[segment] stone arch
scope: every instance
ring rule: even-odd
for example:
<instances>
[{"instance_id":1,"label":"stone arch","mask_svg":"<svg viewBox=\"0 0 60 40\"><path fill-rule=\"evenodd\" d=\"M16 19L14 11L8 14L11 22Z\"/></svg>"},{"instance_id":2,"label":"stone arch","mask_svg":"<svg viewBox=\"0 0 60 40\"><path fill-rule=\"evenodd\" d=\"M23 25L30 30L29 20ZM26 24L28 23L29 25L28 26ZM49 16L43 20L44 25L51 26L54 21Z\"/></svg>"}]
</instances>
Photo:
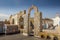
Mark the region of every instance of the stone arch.
<instances>
[{"instance_id":1,"label":"stone arch","mask_svg":"<svg viewBox=\"0 0 60 40\"><path fill-rule=\"evenodd\" d=\"M32 5L28 10L28 21L29 23L30 15L31 12L34 8L34 14L37 13L38 13L38 8L36 6ZM28 26L29 28L29 24L28 22Z\"/></svg>"},{"instance_id":2,"label":"stone arch","mask_svg":"<svg viewBox=\"0 0 60 40\"><path fill-rule=\"evenodd\" d=\"M40 27L43 27L41 26L42 22L42 13L39 12L37 7L33 5L31 5L33 6L28 9L28 16L27 14L25 18L24 16L24 30L23 35L30 35L31 30L30 27L30 13L33 8L35 13L34 14L34 31L33 29L34 33L33 35L37 37L38 35L39 37L38 33L40 32Z\"/></svg>"},{"instance_id":3,"label":"stone arch","mask_svg":"<svg viewBox=\"0 0 60 40\"><path fill-rule=\"evenodd\" d=\"M36 6L32 5L33 6L29 8L28 11L28 34L29 36L32 30L30 26L30 13L34 8L34 16L36 16L36 13L38 13L38 8ZM34 30L36 28L34 23ZM35 17L34 18L33 20L35 20ZM35 21L35 23L36 23L36 22ZM34 31L34 33L35 33L35 32ZM34 34L33 33L33 35L34 35Z\"/></svg>"}]
</instances>

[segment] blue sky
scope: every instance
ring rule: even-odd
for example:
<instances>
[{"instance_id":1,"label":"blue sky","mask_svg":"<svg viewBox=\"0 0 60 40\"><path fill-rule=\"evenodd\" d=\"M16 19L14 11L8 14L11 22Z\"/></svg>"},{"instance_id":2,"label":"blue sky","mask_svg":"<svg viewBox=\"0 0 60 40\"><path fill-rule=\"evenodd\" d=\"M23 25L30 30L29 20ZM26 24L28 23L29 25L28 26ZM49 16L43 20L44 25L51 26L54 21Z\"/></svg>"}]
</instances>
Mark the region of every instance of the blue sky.
<instances>
[{"instance_id":1,"label":"blue sky","mask_svg":"<svg viewBox=\"0 0 60 40\"><path fill-rule=\"evenodd\" d=\"M11 14L15 14L22 10L29 10L27 9L33 5L37 6L39 10L40 11L44 14L43 15L44 19L46 17L51 18L55 16L57 12L58 13L60 14L60 0L0 0L0 19L3 20L6 18L8 18ZM31 11L31 15L33 15L34 11L35 10Z\"/></svg>"}]
</instances>

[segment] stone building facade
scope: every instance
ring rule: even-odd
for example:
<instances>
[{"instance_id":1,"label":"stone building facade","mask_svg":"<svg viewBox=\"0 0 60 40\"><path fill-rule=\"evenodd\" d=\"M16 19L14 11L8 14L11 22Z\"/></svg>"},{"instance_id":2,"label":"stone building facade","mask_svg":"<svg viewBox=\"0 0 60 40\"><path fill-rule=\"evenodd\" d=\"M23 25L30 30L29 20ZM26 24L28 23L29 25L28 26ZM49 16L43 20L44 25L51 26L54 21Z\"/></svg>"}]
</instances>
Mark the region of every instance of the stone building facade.
<instances>
[{"instance_id":1,"label":"stone building facade","mask_svg":"<svg viewBox=\"0 0 60 40\"><path fill-rule=\"evenodd\" d=\"M53 20L48 18L44 18L43 20L42 18L42 24L44 29L48 29L53 26Z\"/></svg>"},{"instance_id":2,"label":"stone building facade","mask_svg":"<svg viewBox=\"0 0 60 40\"><path fill-rule=\"evenodd\" d=\"M18 13L10 16L10 24L13 25L11 24L16 25L18 25L19 29L19 30L25 28L23 27L24 23L24 20L23 22L24 18L25 13L26 15L26 10L22 11L21 11Z\"/></svg>"}]
</instances>

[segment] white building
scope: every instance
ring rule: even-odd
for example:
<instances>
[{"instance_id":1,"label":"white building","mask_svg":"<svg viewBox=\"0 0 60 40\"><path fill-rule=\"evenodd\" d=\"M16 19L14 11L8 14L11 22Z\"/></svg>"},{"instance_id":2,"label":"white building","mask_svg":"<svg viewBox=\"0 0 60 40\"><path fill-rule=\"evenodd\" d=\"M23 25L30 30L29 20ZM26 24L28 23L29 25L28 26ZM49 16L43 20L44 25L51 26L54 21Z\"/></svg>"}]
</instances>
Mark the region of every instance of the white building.
<instances>
[{"instance_id":1,"label":"white building","mask_svg":"<svg viewBox=\"0 0 60 40\"><path fill-rule=\"evenodd\" d=\"M53 22L54 27L55 26L58 25L59 27L60 23L60 17L58 13L55 18L52 18Z\"/></svg>"}]
</instances>

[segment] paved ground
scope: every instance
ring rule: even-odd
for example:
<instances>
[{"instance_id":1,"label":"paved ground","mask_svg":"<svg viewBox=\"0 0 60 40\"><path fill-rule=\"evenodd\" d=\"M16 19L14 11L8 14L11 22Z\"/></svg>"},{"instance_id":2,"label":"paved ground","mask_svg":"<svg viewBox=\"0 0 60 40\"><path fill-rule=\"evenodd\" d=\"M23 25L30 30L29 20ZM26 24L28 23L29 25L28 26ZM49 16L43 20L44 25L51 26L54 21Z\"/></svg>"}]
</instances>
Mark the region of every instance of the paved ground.
<instances>
[{"instance_id":1,"label":"paved ground","mask_svg":"<svg viewBox=\"0 0 60 40\"><path fill-rule=\"evenodd\" d=\"M38 38L31 36L24 36L20 34L15 34L13 35L7 35L3 36L5 35L1 36L0 35L0 40L45 40L43 39Z\"/></svg>"}]
</instances>

